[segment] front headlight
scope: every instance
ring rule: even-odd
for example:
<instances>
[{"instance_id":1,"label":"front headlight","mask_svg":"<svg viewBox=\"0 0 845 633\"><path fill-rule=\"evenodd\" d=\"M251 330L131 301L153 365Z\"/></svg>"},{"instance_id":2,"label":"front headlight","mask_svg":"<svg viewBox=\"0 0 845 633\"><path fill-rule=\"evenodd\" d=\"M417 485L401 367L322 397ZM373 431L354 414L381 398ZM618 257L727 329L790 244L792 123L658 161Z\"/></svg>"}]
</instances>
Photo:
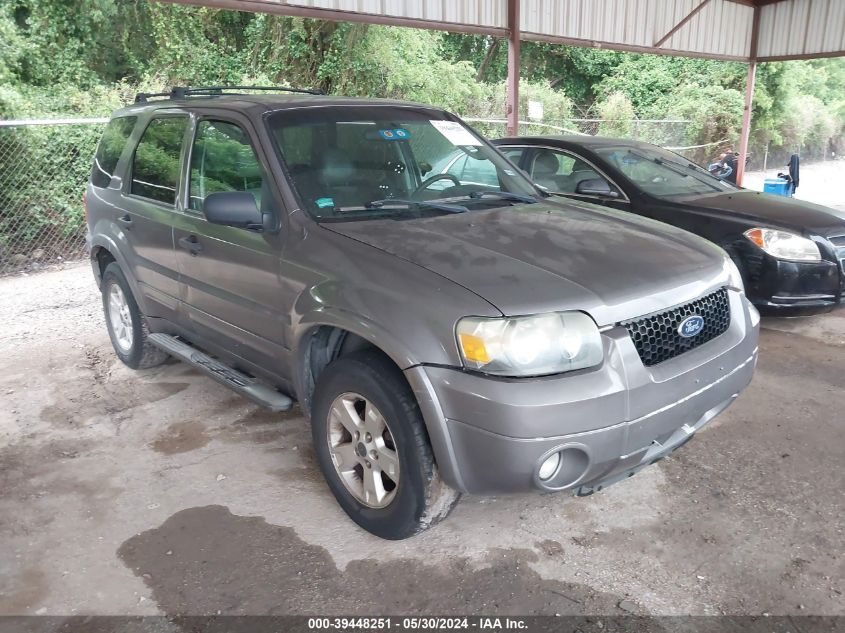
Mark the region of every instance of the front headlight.
<instances>
[{"instance_id":1,"label":"front headlight","mask_svg":"<svg viewBox=\"0 0 845 633\"><path fill-rule=\"evenodd\" d=\"M744 233L745 237L770 255L780 259L798 261L821 261L821 256L817 244L811 240L789 232L763 228L752 228Z\"/></svg>"},{"instance_id":2,"label":"front headlight","mask_svg":"<svg viewBox=\"0 0 845 633\"><path fill-rule=\"evenodd\" d=\"M487 373L506 376L527 376L557 373L590 367L600 364L603 359L603 348L600 334L596 325L590 317L580 312L563 312L511 318L484 318L470 317L459 320L456 330L459 348L466 367Z\"/></svg>"}]
</instances>

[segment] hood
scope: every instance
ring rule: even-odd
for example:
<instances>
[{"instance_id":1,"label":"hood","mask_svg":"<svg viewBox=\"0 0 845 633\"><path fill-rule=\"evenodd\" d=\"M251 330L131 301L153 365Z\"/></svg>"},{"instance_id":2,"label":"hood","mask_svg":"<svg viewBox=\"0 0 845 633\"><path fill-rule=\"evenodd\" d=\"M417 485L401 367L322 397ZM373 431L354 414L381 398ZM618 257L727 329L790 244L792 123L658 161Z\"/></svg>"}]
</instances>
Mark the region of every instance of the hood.
<instances>
[{"instance_id":1,"label":"hood","mask_svg":"<svg viewBox=\"0 0 845 633\"><path fill-rule=\"evenodd\" d=\"M744 218L750 224L759 223L774 227L790 228L796 231L807 231L821 235L834 234L840 235L845 233L845 212L804 201L746 190L736 192L687 197L676 201L682 204L691 205L697 208L728 212L731 216Z\"/></svg>"},{"instance_id":2,"label":"hood","mask_svg":"<svg viewBox=\"0 0 845 633\"><path fill-rule=\"evenodd\" d=\"M723 251L709 242L668 225L596 206L568 201L539 203L413 220L381 219L320 225L326 228L423 267L461 285L490 302L504 314L510 316L560 310L581 310L590 314L600 326L653 312L694 299L727 279Z\"/></svg>"}]
</instances>

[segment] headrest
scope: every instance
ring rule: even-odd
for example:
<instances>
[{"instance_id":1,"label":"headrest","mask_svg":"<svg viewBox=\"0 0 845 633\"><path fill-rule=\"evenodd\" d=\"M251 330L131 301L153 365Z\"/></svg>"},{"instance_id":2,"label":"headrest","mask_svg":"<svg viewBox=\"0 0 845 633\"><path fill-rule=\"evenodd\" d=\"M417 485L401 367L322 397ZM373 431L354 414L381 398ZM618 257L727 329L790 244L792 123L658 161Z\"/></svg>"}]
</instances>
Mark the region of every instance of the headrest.
<instances>
[{"instance_id":1,"label":"headrest","mask_svg":"<svg viewBox=\"0 0 845 633\"><path fill-rule=\"evenodd\" d=\"M556 175L558 171L559 165L557 157L552 152L539 152L534 161L533 177L551 176Z\"/></svg>"}]
</instances>

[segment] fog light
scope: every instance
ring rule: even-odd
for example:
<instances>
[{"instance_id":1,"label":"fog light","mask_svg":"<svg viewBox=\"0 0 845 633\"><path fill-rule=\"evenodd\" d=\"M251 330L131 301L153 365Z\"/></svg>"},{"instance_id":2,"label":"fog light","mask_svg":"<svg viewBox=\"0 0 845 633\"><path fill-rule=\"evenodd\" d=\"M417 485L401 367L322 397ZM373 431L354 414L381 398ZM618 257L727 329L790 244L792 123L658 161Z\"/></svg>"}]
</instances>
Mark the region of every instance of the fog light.
<instances>
[{"instance_id":1,"label":"fog light","mask_svg":"<svg viewBox=\"0 0 845 633\"><path fill-rule=\"evenodd\" d=\"M542 464L538 473L539 478L544 481L550 479L557 471L561 461L561 457L559 451L549 456Z\"/></svg>"}]
</instances>

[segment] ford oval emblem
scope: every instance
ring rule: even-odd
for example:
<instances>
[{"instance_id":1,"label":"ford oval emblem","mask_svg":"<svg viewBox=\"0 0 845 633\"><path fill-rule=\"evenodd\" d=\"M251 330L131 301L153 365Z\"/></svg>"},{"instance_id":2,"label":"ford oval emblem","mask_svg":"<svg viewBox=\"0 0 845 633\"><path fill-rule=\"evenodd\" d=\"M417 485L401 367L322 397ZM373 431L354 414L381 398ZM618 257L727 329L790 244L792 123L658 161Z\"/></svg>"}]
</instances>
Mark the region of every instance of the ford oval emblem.
<instances>
[{"instance_id":1,"label":"ford oval emblem","mask_svg":"<svg viewBox=\"0 0 845 633\"><path fill-rule=\"evenodd\" d=\"M680 336L686 338L691 338L699 334L704 328L704 318L698 315L692 315L681 322L677 331Z\"/></svg>"}]
</instances>

